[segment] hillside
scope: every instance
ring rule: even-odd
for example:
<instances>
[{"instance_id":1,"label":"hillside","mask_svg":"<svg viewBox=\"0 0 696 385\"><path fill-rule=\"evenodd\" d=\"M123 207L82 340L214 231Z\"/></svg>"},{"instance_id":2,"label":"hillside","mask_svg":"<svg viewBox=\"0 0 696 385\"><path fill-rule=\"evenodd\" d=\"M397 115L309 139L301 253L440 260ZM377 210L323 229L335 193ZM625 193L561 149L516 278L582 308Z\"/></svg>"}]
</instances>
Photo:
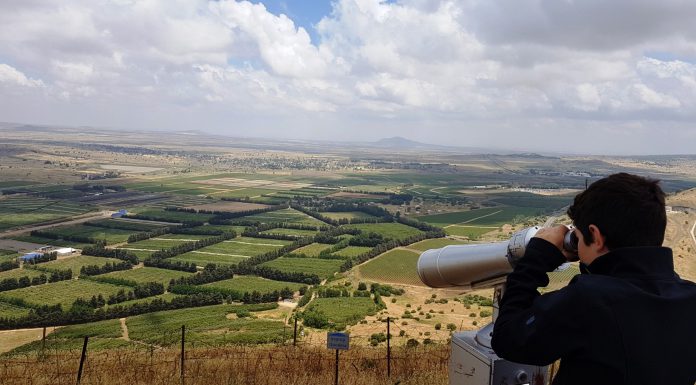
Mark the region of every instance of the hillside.
<instances>
[{"instance_id":1,"label":"hillside","mask_svg":"<svg viewBox=\"0 0 696 385\"><path fill-rule=\"evenodd\" d=\"M696 189L690 189L670 196L667 200L667 204L674 207L674 211L668 213L668 223L664 245L673 248L675 269L680 276L685 279L696 281L696 240L694 236L696 220ZM678 209L675 207L683 207L684 209Z\"/></svg>"}]
</instances>

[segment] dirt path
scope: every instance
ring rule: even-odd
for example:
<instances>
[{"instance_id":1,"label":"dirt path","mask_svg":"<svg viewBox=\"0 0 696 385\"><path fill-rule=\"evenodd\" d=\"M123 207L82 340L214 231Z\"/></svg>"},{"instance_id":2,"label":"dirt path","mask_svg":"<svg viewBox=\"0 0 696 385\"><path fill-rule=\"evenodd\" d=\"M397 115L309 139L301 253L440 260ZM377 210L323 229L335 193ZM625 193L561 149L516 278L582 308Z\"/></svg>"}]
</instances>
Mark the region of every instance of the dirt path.
<instances>
[{"instance_id":1,"label":"dirt path","mask_svg":"<svg viewBox=\"0 0 696 385\"><path fill-rule=\"evenodd\" d=\"M691 236L695 246L696 246L696 236L694 232L695 232L696 228L696 222L695 222L691 229Z\"/></svg>"},{"instance_id":2,"label":"dirt path","mask_svg":"<svg viewBox=\"0 0 696 385\"><path fill-rule=\"evenodd\" d=\"M126 318L121 318L119 319L122 332L122 337L120 338L126 341L131 341L129 337L128 329L126 323Z\"/></svg>"},{"instance_id":3,"label":"dirt path","mask_svg":"<svg viewBox=\"0 0 696 385\"><path fill-rule=\"evenodd\" d=\"M24 329L6 330L0 331L0 354L7 352L34 341L38 341L42 339L43 332L43 328L31 328L29 329ZM47 327L47 335L48 335L58 329L55 327Z\"/></svg>"},{"instance_id":4,"label":"dirt path","mask_svg":"<svg viewBox=\"0 0 696 385\"><path fill-rule=\"evenodd\" d=\"M99 218L109 218L113 212L111 211L102 211L98 213L93 213L87 214L76 219L65 221L61 221L48 224L40 225L13 230L0 233L0 237L10 237L19 235L33 231L38 230L59 226L78 224L82 223Z\"/></svg>"}]
</instances>

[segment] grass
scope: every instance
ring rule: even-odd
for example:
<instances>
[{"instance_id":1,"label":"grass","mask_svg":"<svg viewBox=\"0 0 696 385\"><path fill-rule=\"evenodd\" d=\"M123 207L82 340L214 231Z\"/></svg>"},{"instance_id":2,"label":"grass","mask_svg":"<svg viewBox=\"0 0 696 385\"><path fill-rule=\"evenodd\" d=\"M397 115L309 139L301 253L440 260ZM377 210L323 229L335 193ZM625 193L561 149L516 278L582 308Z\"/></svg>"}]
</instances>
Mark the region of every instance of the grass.
<instances>
[{"instance_id":1,"label":"grass","mask_svg":"<svg viewBox=\"0 0 696 385\"><path fill-rule=\"evenodd\" d=\"M0 230L31 224L45 222L77 215L92 211L92 206L86 205L81 205L54 200L27 196L9 196L8 198L0 199Z\"/></svg>"},{"instance_id":2,"label":"grass","mask_svg":"<svg viewBox=\"0 0 696 385\"><path fill-rule=\"evenodd\" d=\"M169 284L170 280L193 275L193 273L164 269L151 267L140 268L122 271L118 271L100 275L97 277L118 278L133 281L138 283L157 282L162 283L165 287Z\"/></svg>"},{"instance_id":3,"label":"grass","mask_svg":"<svg viewBox=\"0 0 696 385\"><path fill-rule=\"evenodd\" d=\"M417 217L418 220L440 227L444 227L455 224L476 226L481 227L487 226L496 227L511 223L517 218L534 216L540 214L540 209L531 207L514 207L506 206L502 207L484 208L475 210L447 213L423 216Z\"/></svg>"},{"instance_id":4,"label":"grass","mask_svg":"<svg viewBox=\"0 0 696 385\"><path fill-rule=\"evenodd\" d=\"M421 234L422 231L412 227L398 223L369 223L367 224L358 224L346 225L345 227L358 229L366 233L372 232L380 234L386 239L396 239L398 240L407 238L411 236Z\"/></svg>"},{"instance_id":5,"label":"grass","mask_svg":"<svg viewBox=\"0 0 696 385\"><path fill-rule=\"evenodd\" d=\"M408 246L410 249L414 249L422 251L425 251L429 249L440 248L449 245L454 245L465 244L466 242L461 241L452 239L440 238L438 239L427 239L420 242L415 243Z\"/></svg>"},{"instance_id":6,"label":"grass","mask_svg":"<svg viewBox=\"0 0 696 385\"><path fill-rule=\"evenodd\" d=\"M445 233L448 235L464 237L471 239L478 239L482 235L492 231L499 231L495 228L485 227L480 227L457 225L452 225L449 227L445 228Z\"/></svg>"},{"instance_id":7,"label":"grass","mask_svg":"<svg viewBox=\"0 0 696 385\"><path fill-rule=\"evenodd\" d=\"M322 212L321 214L326 217L337 220L344 219L356 219L371 218L375 218L375 217L366 213L361 212L357 211L353 211L351 212Z\"/></svg>"},{"instance_id":8,"label":"grass","mask_svg":"<svg viewBox=\"0 0 696 385\"><path fill-rule=\"evenodd\" d=\"M308 257L319 257L320 252L331 247L333 245L317 243L313 243L308 245L301 248L295 250L293 253L306 255Z\"/></svg>"},{"instance_id":9,"label":"grass","mask_svg":"<svg viewBox=\"0 0 696 385\"><path fill-rule=\"evenodd\" d=\"M242 261L247 259L249 257L243 256L237 256L215 253L207 253L199 251L193 251L168 259L170 261L177 261L189 263L193 263L197 266L203 267L208 264L225 265L235 265Z\"/></svg>"},{"instance_id":10,"label":"grass","mask_svg":"<svg viewBox=\"0 0 696 385\"><path fill-rule=\"evenodd\" d=\"M22 236L16 236L12 237L12 239L20 241L38 244L43 245L48 245L60 247L69 247L79 249L81 249L91 244L85 243L76 242L61 240L53 239L27 235Z\"/></svg>"},{"instance_id":11,"label":"grass","mask_svg":"<svg viewBox=\"0 0 696 385\"><path fill-rule=\"evenodd\" d=\"M125 289L127 293L130 289L126 287L96 282L89 280L69 280L7 291L0 293L0 301L4 298L9 298L22 299L33 305L52 305L61 304L64 310L68 310L77 298L82 298L88 300L94 295L102 294L103 298L108 298L111 294L116 294L119 290Z\"/></svg>"},{"instance_id":12,"label":"grass","mask_svg":"<svg viewBox=\"0 0 696 385\"><path fill-rule=\"evenodd\" d=\"M372 249L371 247L355 246L348 246L331 254L347 258L351 258L356 257L367 252Z\"/></svg>"},{"instance_id":13,"label":"grass","mask_svg":"<svg viewBox=\"0 0 696 385\"><path fill-rule=\"evenodd\" d=\"M378 310L371 297L338 297L336 298L316 298L308 305L307 310L322 312L328 317L329 321L339 325L350 325L355 324L364 318L368 315L373 315Z\"/></svg>"},{"instance_id":14,"label":"grass","mask_svg":"<svg viewBox=\"0 0 696 385\"><path fill-rule=\"evenodd\" d=\"M276 290L279 291L287 287L296 292L301 287L306 285L290 282L276 281L254 276L235 276L234 278L202 285L206 287L217 288L228 290L232 290L240 292L248 292L257 291L263 294L272 292Z\"/></svg>"},{"instance_id":15,"label":"grass","mask_svg":"<svg viewBox=\"0 0 696 385\"><path fill-rule=\"evenodd\" d=\"M334 275L334 273L339 271L340 267L345 261L339 260L335 260L312 258L290 258L282 257L271 261L263 263L261 266L266 266L285 272L298 272L310 274L315 274L321 278L324 279Z\"/></svg>"},{"instance_id":16,"label":"grass","mask_svg":"<svg viewBox=\"0 0 696 385\"><path fill-rule=\"evenodd\" d=\"M108 228L80 225L71 226L55 227L43 231L63 237L72 236L79 236L93 238L96 240L105 240L107 244L121 243L126 241L130 235L137 232L137 231L112 228Z\"/></svg>"},{"instance_id":17,"label":"grass","mask_svg":"<svg viewBox=\"0 0 696 385\"><path fill-rule=\"evenodd\" d=\"M294 209L293 208L286 209L268 212L245 217L242 219L247 220L258 221L264 223L288 223L309 225L318 226L326 225L325 223Z\"/></svg>"},{"instance_id":18,"label":"grass","mask_svg":"<svg viewBox=\"0 0 696 385\"><path fill-rule=\"evenodd\" d=\"M277 234L294 236L299 237L307 237L316 235L318 231L310 230L305 230L285 228L277 228L268 230L262 232L262 234Z\"/></svg>"},{"instance_id":19,"label":"grass","mask_svg":"<svg viewBox=\"0 0 696 385\"><path fill-rule=\"evenodd\" d=\"M45 273L32 269L15 269L1 272L0 273L0 280L9 279L15 278L16 279L27 276L31 279L32 278L37 277Z\"/></svg>"},{"instance_id":20,"label":"grass","mask_svg":"<svg viewBox=\"0 0 696 385\"><path fill-rule=\"evenodd\" d=\"M8 303L2 302L0 300L0 318L20 318L28 315L30 309L13 305Z\"/></svg>"},{"instance_id":21,"label":"grass","mask_svg":"<svg viewBox=\"0 0 696 385\"><path fill-rule=\"evenodd\" d=\"M130 339L136 340L163 346L173 345L179 343L181 338L181 326L186 325L186 341L191 342L196 341L204 344L215 345L231 343L247 343L252 344L274 342L281 342L284 338L284 322L248 318L236 319L229 319L227 315L242 309L254 310L259 308L259 305L215 305L203 307L157 312L127 318Z\"/></svg>"},{"instance_id":22,"label":"grass","mask_svg":"<svg viewBox=\"0 0 696 385\"><path fill-rule=\"evenodd\" d=\"M397 283L422 286L416 270L417 261L420 254L412 251L401 249L394 249L375 258L360 266L359 271L363 278L376 281L392 283Z\"/></svg>"},{"instance_id":23,"label":"grass","mask_svg":"<svg viewBox=\"0 0 696 385\"><path fill-rule=\"evenodd\" d=\"M120 263L120 260L113 258L96 257L92 256L81 255L79 256L71 257L48 262L36 265L35 268L42 270L64 270L68 269L72 270L74 277L80 274L80 269L84 266L92 265L103 266L107 263Z\"/></svg>"}]
</instances>

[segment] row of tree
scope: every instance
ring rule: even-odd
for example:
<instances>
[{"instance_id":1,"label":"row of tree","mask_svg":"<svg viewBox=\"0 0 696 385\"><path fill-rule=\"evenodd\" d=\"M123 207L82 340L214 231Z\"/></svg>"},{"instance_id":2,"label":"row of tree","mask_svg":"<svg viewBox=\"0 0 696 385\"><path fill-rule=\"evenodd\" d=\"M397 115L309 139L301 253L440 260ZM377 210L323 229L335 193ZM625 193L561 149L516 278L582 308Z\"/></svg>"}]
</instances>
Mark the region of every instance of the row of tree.
<instances>
[{"instance_id":1,"label":"row of tree","mask_svg":"<svg viewBox=\"0 0 696 385\"><path fill-rule=\"evenodd\" d=\"M44 273L38 276L30 278L29 276L25 276L17 278L7 278L0 281L0 291L5 291L17 289L32 286L42 285L48 282L55 282L72 279L72 272L69 268L65 270L55 270L48 272L48 276Z\"/></svg>"},{"instance_id":2,"label":"row of tree","mask_svg":"<svg viewBox=\"0 0 696 385\"><path fill-rule=\"evenodd\" d=\"M224 232L223 234L191 242L180 244L165 250L155 251L150 257L150 259L164 259L169 258L195 250L231 239L237 235L233 232Z\"/></svg>"},{"instance_id":3,"label":"row of tree","mask_svg":"<svg viewBox=\"0 0 696 385\"><path fill-rule=\"evenodd\" d=\"M94 245L86 246L82 249L82 255L86 255L99 257L114 258L129 262L134 265L137 265L139 262L139 258L135 255L131 253L127 250L119 249L110 249L106 248L104 242L100 242Z\"/></svg>"},{"instance_id":4,"label":"row of tree","mask_svg":"<svg viewBox=\"0 0 696 385\"><path fill-rule=\"evenodd\" d=\"M126 261L120 261L122 262L112 263L108 262L104 265L101 266L97 265L90 265L82 266L80 270L80 276L92 276L109 273L110 272L117 271L130 270L133 266L130 262Z\"/></svg>"},{"instance_id":5,"label":"row of tree","mask_svg":"<svg viewBox=\"0 0 696 385\"><path fill-rule=\"evenodd\" d=\"M85 243L97 243L97 238L81 235L73 235L53 233L54 232L39 230L32 230L30 233L31 236L57 240L59 239L72 242Z\"/></svg>"}]
</instances>

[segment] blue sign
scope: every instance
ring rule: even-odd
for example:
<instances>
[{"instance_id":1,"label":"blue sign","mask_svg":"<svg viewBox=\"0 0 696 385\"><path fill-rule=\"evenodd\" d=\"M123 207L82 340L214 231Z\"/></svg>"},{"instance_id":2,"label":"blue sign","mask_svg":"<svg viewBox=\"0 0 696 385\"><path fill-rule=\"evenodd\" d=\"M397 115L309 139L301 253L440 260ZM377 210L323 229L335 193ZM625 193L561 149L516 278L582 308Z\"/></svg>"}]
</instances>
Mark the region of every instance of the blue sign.
<instances>
[{"instance_id":1,"label":"blue sign","mask_svg":"<svg viewBox=\"0 0 696 385\"><path fill-rule=\"evenodd\" d=\"M345 350L349 350L349 336L347 333L333 332L329 332L327 335L327 349Z\"/></svg>"}]
</instances>

